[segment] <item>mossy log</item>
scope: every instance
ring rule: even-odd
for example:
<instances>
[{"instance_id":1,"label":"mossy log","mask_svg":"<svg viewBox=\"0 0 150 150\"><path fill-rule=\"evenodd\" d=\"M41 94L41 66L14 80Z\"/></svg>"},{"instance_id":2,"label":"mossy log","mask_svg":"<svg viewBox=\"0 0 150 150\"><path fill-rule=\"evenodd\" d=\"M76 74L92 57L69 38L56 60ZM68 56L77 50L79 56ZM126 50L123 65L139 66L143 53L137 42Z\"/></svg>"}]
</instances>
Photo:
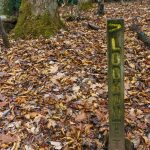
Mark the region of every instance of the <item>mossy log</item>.
<instances>
[{"instance_id":1,"label":"mossy log","mask_svg":"<svg viewBox=\"0 0 150 150\"><path fill-rule=\"evenodd\" d=\"M10 46L9 40L4 28L3 23L1 17L0 20L0 34L2 37L4 46L7 48L11 47Z\"/></svg>"}]
</instances>

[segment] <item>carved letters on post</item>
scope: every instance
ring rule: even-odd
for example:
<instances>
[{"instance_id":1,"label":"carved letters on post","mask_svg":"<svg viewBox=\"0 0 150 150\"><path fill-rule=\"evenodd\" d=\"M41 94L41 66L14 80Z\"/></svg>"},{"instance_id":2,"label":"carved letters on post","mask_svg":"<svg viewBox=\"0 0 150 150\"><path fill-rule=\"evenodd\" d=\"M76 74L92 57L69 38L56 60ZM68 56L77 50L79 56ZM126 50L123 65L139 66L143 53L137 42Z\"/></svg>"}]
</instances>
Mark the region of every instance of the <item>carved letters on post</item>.
<instances>
[{"instance_id":1,"label":"carved letters on post","mask_svg":"<svg viewBox=\"0 0 150 150\"><path fill-rule=\"evenodd\" d=\"M109 107L109 123L110 127L109 140L109 150L125 150L124 128L124 87L123 82L124 84L123 73L123 43L124 39L123 37L124 23L123 19L116 19L114 20L108 20L107 24L108 32L107 31L108 37L108 83Z\"/></svg>"}]
</instances>

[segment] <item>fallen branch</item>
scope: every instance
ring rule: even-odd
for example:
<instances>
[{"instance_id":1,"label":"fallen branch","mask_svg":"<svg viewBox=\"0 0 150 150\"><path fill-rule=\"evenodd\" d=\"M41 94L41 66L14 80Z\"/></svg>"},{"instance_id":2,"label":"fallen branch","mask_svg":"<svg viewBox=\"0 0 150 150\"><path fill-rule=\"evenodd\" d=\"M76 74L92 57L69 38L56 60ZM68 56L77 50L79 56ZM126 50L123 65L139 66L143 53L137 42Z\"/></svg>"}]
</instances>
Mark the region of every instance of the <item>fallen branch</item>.
<instances>
[{"instance_id":1,"label":"fallen branch","mask_svg":"<svg viewBox=\"0 0 150 150\"><path fill-rule=\"evenodd\" d=\"M134 19L133 18L133 22L134 22L130 28L131 30L137 33L137 38L143 42L146 46L150 47L150 38L147 34L143 32L139 26L137 19L138 18Z\"/></svg>"},{"instance_id":2,"label":"fallen branch","mask_svg":"<svg viewBox=\"0 0 150 150\"><path fill-rule=\"evenodd\" d=\"M99 30L100 28L100 27L94 24L90 23L88 23L88 27L91 29L95 30Z\"/></svg>"},{"instance_id":3,"label":"fallen branch","mask_svg":"<svg viewBox=\"0 0 150 150\"><path fill-rule=\"evenodd\" d=\"M77 21L88 20L89 18L82 16L75 16L71 15L73 16L68 16L66 19L66 21L69 21L67 22L72 21Z\"/></svg>"},{"instance_id":4,"label":"fallen branch","mask_svg":"<svg viewBox=\"0 0 150 150\"><path fill-rule=\"evenodd\" d=\"M143 41L145 45L149 47L150 47L150 37L143 32L141 31L142 32L137 32L138 39L142 41L142 43Z\"/></svg>"}]
</instances>

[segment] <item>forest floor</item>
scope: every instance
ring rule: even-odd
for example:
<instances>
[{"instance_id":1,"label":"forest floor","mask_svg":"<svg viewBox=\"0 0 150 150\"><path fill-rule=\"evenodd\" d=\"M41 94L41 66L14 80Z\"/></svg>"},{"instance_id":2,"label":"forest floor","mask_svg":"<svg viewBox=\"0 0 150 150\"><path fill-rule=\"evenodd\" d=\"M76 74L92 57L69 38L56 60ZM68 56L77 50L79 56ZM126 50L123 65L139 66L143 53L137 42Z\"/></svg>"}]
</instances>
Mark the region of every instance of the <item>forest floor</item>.
<instances>
[{"instance_id":1,"label":"forest floor","mask_svg":"<svg viewBox=\"0 0 150 150\"><path fill-rule=\"evenodd\" d=\"M96 6L89 10L81 13L88 19L81 21L66 22L66 30L61 29L55 36L48 39L41 38L34 40L11 40L11 47L9 50L4 48L1 41L0 58L0 150L52 150L56 149L71 150L96 150L104 148L104 138L108 131L108 117L107 70L107 62L106 27L107 18L118 18L123 17L125 21L125 112L125 129L126 135L134 144L136 150L149 150L150 144L150 51L142 42L137 39L136 34L129 30L133 17L137 16L143 31L150 36L150 8L147 3L140 4L136 2L122 4L116 3L105 3L106 11L105 15L100 17L95 14L96 10ZM92 30L87 27L87 22L91 22L98 25L101 29L97 31Z\"/></svg>"}]
</instances>

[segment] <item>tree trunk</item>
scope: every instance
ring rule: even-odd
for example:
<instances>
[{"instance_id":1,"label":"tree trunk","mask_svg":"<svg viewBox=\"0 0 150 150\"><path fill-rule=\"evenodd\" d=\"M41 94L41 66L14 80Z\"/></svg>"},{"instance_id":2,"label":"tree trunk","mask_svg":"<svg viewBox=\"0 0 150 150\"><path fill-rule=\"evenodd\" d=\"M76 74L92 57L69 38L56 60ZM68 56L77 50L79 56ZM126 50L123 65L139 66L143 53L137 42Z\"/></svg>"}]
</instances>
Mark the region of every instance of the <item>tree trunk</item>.
<instances>
[{"instance_id":1,"label":"tree trunk","mask_svg":"<svg viewBox=\"0 0 150 150\"><path fill-rule=\"evenodd\" d=\"M60 20L58 12L58 5L56 0L22 0L21 6L20 9L18 21L16 26L14 30L15 35L13 36L17 37L28 38L37 37L41 35L45 37L48 37L55 33L62 25L62 23Z\"/></svg>"},{"instance_id":2,"label":"tree trunk","mask_svg":"<svg viewBox=\"0 0 150 150\"><path fill-rule=\"evenodd\" d=\"M0 34L2 37L4 46L7 48L11 47L10 46L9 40L4 28L1 17L0 18Z\"/></svg>"},{"instance_id":3,"label":"tree trunk","mask_svg":"<svg viewBox=\"0 0 150 150\"><path fill-rule=\"evenodd\" d=\"M98 0L98 13L97 11L98 15L104 15L104 0Z\"/></svg>"},{"instance_id":4,"label":"tree trunk","mask_svg":"<svg viewBox=\"0 0 150 150\"><path fill-rule=\"evenodd\" d=\"M124 4L124 0L121 0L121 4Z\"/></svg>"}]
</instances>

